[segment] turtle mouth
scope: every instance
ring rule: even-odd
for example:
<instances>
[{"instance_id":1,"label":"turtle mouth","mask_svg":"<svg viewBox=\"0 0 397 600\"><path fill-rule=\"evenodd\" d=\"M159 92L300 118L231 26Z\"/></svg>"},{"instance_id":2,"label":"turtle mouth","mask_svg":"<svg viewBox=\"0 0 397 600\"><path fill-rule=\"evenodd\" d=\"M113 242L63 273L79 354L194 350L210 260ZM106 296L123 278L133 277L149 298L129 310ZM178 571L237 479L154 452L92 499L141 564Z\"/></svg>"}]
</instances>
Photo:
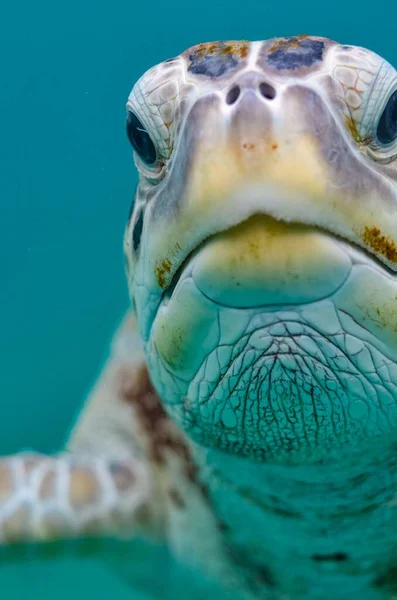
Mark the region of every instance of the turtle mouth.
<instances>
[{"instance_id":1,"label":"turtle mouth","mask_svg":"<svg viewBox=\"0 0 397 600\"><path fill-rule=\"evenodd\" d=\"M160 305L168 304L182 281L192 276L197 286L208 298L225 305L230 305L227 301L222 302L222 294L215 294L214 298L209 291L211 285L202 285L203 276L197 275L197 265L207 252L206 269L214 280L218 280L219 287L226 286L234 279L234 287L241 288L240 300L235 300L230 304L236 307L247 307L246 296L250 283L246 281L246 268L249 267L257 280L257 291L253 297L263 301L258 303L253 298L251 305L262 306L308 303L335 292L344 282L348 276L352 265L362 264L369 266L395 281L397 276L390 268L364 248L320 227L300 223L277 220L262 213L256 213L236 225L213 232L187 253L175 270L169 284L162 294ZM308 235L313 238L305 241L307 247L299 247L299 243L294 243L295 257L287 253L280 262L279 274L284 280L283 286L288 288L285 295L273 293L279 284L278 276L274 278L274 272L269 273L268 264L272 257L266 254L258 255L251 266L249 257L244 261L244 251L255 249L255 242L248 240L253 227L264 220L281 229L283 239L278 241L283 253L283 246L290 235L299 232L303 237ZM309 245L309 254L315 253L318 239L322 240L342 253L350 263L350 268L346 268L339 278L326 289L323 284L325 280L329 281L336 267L325 255L322 267L312 274L312 278L305 276L305 268L312 265L312 259L308 260L307 250ZM236 231L246 228L247 243L240 249L240 256L235 257ZM227 258L229 270L216 257L220 250L227 256L228 250L232 256ZM236 267L240 259L240 279L231 267ZM317 283L322 289L313 294L313 286ZM271 235L273 244L279 233L272 231ZM304 286L312 288L306 294L301 291ZM286 277L290 280L292 286L286 286ZM259 292L265 287L269 288L268 293ZM229 238L229 246L222 247ZM295 259L295 266L290 264ZM264 245L270 241L266 239Z\"/></svg>"}]
</instances>

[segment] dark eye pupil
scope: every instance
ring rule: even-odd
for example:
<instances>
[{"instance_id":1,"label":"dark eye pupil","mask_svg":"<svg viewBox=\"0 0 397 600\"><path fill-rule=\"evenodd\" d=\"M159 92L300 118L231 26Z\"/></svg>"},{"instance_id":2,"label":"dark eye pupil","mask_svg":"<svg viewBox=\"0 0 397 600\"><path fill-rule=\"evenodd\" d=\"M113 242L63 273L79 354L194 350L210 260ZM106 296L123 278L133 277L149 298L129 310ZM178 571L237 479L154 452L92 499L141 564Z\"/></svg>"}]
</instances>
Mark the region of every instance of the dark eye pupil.
<instances>
[{"instance_id":1,"label":"dark eye pupil","mask_svg":"<svg viewBox=\"0 0 397 600\"><path fill-rule=\"evenodd\" d=\"M128 111L127 120L127 135L134 149L140 157L142 161L149 165L153 165L156 161L157 155L155 147L148 133L136 115L132 111Z\"/></svg>"},{"instance_id":2,"label":"dark eye pupil","mask_svg":"<svg viewBox=\"0 0 397 600\"><path fill-rule=\"evenodd\" d=\"M380 143L384 144L388 144L394 141L397 137L397 89L392 95L389 100L380 119L377 130L377 137Z\"/></svg>"}]
</instances>

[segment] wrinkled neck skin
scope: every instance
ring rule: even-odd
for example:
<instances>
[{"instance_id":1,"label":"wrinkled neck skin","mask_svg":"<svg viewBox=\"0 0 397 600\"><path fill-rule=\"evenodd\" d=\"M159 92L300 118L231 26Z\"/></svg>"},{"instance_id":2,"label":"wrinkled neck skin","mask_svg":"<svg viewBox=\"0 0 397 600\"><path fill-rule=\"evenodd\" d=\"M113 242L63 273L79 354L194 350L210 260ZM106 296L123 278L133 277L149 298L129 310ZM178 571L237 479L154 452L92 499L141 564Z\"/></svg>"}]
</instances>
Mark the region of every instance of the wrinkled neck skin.
<instances>
[{"instance_id":1,"label":"wrinkled neck skin","mask_svg":"<svg viewBox=\"0 0 397 600\"><path fill-rule=\"evenodd\" d=\"M254 597L306 599L364 598L368 600L394 598L397 593L397 454L393 442L381 448L377 445L356 451L351 449L340 457L322 461L318 464L286 466L262 464L215 450L208 450L195 446L195 455L230 556L246 578L246 586Z\"/></svg>"},{"instance_id":2,"label":"wrinkled neck skin","mask_svg":"<svg viewBox=\"0 0 397 600\"><path fill-rule=\"evenodd\" d=\"M254 598L284 598L312 600L358 599L371 600L390 600L397 592L397 457L396 351L394 323L386 327L371 315L388 293L388 284L376 285L378 273L359 266L347 283L329 299L296 307L270 311L232 309L200 298L197 310L187 309L199 293L189 279L174 291L173 299L153 335L157 342L146 350L155 385L172 418L191 440L202 480L235 570L242 573ZM180 348L171 335L173 318L182 332ZM189 321L183 330L179 314ZM367 296L379 294L376 303Z\"/></svg>"}]
</instances>

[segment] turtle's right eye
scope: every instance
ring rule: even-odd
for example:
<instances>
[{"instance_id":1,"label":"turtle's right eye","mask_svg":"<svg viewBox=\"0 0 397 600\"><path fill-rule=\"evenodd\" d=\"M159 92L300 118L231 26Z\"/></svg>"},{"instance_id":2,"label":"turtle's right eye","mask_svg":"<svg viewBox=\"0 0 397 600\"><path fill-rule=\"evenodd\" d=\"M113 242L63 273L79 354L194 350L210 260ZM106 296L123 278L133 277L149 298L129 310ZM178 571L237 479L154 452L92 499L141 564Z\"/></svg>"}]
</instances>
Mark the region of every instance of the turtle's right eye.
<instances>
[{"instance_id":1,"label":"turtle's right eye","mask_svg":"<svg viewBox=\"0 0 397 600\"><path fill-rule=\"evenodd\" d=\"M381 144L390 144L397 139L397 91L396 89L389 99L379 121L377 129L377 138Z\"/></svg>"},{"instance_id":2,"label":"turtle's right eye","mask_svg":"<svg viewBox=\"0 0 397 600\"><path fill-rule=\"evenodd\" d=\"M157 160L157 154L155 146L149 134L141 122L135 114L130 110L128 111L126 128L128 137L135 151L143 162L149 166L151 166L155 164Z\"/></svg>"}]
</instances>

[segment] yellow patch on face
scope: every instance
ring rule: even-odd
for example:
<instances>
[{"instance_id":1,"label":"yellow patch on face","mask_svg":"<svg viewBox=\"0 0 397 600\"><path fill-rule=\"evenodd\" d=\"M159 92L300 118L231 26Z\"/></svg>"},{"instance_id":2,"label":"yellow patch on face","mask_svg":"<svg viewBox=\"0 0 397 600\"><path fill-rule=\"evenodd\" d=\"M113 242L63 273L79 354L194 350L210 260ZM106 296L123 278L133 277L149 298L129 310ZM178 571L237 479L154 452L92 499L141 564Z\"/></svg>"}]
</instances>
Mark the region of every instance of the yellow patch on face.
<instances>
[{"instance_id":1,"label":"yellow patch on face","mask_svg":"<svg viewBox=\"0 0 397 600\"><path fill-rule=\"evenodd\" d=\"M231 274L235 268L251 268L255 270L263 266L275 271L292 264L299 254L299 263L323 263L326 256L322 256L321 247L323 236L317 231L311 227L301 224L281 222L265 215L255 215L243 223L215 236L212 242L213 248L213 264L228 264ZM313 252L315 247L317 252Z\"/></svg>"},{"instance_id":2,"label":"yellow patch on face","mask_svg":"<svg viewBox=\"0 0 397 600\"><path fill-rule=\"evenodd\" d=\"M328 179L326 166L319 153L316 140L309 135L302 135L292 143L278 141L273 137L264 140L240 143L235 140L224 144L218 140L206 140L197 151L189 185L189 194L186 210L208 210L227 201L234 192L249 184L268 185L276 185L280 188L318 198L324 194L326 183Z\"/></svg>"},{"instance_id":3,"label":"yellow patch on face","mask_svg":"<svg viewBox=\"0 0 397 600\"><path fill-rule=\"evenodd\" d=\"M310 302L332 294L345 280L351 269L351 263L349 258L332 237L312 227L302 224L281 222L264 215L257 214L237 226L217 234L207 241L194 259L193 272L193 279L205 296L221 304L236 306L255 306L287 302Z\"/></svg>"}]
</instances>

